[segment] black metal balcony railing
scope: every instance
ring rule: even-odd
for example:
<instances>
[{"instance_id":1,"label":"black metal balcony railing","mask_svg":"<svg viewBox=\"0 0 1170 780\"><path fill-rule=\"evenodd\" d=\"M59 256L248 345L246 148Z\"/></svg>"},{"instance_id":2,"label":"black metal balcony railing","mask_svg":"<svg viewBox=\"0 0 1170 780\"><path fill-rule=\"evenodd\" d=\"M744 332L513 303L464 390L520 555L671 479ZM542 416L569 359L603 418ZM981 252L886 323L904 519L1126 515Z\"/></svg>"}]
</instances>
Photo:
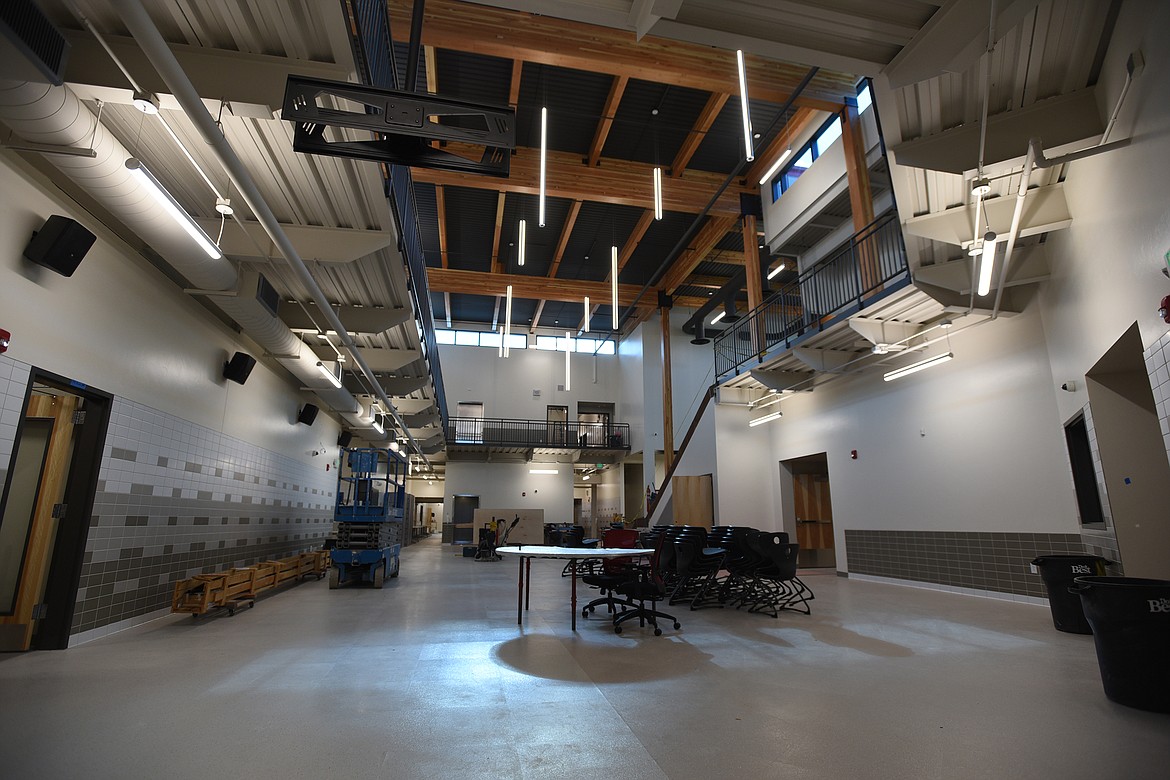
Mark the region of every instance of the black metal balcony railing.
<instances>
[{"instance_id":1,"label":"black metal balcony railing","mask_svg":"<svg viewBox=\"0 0 1170 780\"><path fill-rule=\"evenodd\" d=\"M428 287L425 262L410 169L400 165L389 165L386 180L386 196L390 200L400 235L400 247L409 271L409 289L417 317L422 345L434 386L436 404L445 427L448 418L433 314ZM398 84L386 4L383 0L351 0L351 15L355 32L354 49L359 68L366 83L372 86L396 89Z\"/></svg>"},{"instance_id":2,"label":"black metal balcony railing","mask_svg":"<svg viewBox=\"0 0 1170 780\"><path fill-rule=\"evenodd\" d=\"M758 307L716 336L714 344L716 378L721 379L781 344L787 349L796 341L836 323L842 317L864 306L868 297L900 279L910 281L903 237L896 212L889 212L861 230L841 250L802 272L797 279L781 288Z\"/></svg>"},{"instance_id":3,"label":"black metal balcony railing","mask_svg":"<svg viewBox=\"0 0 1170 780\"><path fill-rule=\"evenodd\" d=\"M450 417L445 428L448 445L470 444L490 446L580 449L630 449L630 431L628 423L549 422L541 420L461 417Z\"/></svg>"}]
</instances>

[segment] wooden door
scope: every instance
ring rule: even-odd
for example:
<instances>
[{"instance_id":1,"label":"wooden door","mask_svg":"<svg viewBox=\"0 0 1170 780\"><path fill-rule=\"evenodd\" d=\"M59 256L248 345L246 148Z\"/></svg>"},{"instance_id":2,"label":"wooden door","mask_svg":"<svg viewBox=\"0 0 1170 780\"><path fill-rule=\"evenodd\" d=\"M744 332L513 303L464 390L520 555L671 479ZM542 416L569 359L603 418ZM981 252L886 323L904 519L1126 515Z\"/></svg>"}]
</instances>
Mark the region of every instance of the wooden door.
<instances>
[{"instance_id":1,"label":"wooden door","mask_svg":"<svg viewBox=\"0 0 1170 780\"><path fill-rule=\"evenodd\" d=\"M713 524L713 499L712 474L695 476L675 476L671 478L673 516L675 525L697 525L710 529Z\"/></svg>"},{"instance_id":2,"label":"wooden door","mask_svg":"<svg viewBox=\"0 0 1170 780\"><path fill-rule=\"evenodd\" d=\"M6 534L6 545L16 543L21 551L19 571L15 578L15 592L0 605L5 614L0 615L0 650L28 650L38 618L34 616L36 607L42 601L57 529L59 510L65 490L73 451L73 415L82 399L69 395L34 394L29 400L26 415L34 461L39 459L42 464L39 473L33 475L36 483L34 499L28 503L18 502L11 513L6 508L3 520L3 526L25 530L22 547L19 532ZM38 428L43 430L46 423L49 427L47 445L34 434ZM23 441L18 441L14 462L25 459L21 452ZM31 513L21 517L17 515L28 510L31 503Z\"/></svg>"},{"instance_id":3,"label":"wooden door","mask_svg":"<svg viewBox=\"0 0 1170 780\"><path fill-rule=\"evenodd\" d=\"M802 564L810 566L830 566L835 564L832 508L828 474L794 474L793 479L793 494L796 519L797 542L801 549Z\"/></svg>"}]
</instances>

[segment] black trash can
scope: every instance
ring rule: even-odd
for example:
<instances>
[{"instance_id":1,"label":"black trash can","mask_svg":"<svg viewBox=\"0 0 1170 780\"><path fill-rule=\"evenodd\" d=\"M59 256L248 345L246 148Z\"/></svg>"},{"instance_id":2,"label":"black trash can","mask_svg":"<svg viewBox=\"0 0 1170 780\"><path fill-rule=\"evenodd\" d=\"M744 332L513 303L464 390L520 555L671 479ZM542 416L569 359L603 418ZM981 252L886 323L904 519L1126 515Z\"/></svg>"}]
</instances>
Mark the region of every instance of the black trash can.
<instances>
[{"instance_id":1,"label":"black trash can","mask_svg":"<svg viewBox=\"0 0 1170 780\"><path fill-rule=\"evenodd\" d=\"M1085 615L1092 628L1104 691L1108 699L1124 705L1153 712L1170 713L1170 665L1165 661L1170 655L1170 581L1138 578L1089 576L1076 578L1072 589L1079 593Z\"/></svg>"},{"instance_id":2,"label":"black trash can","mask_svg":"<svg viewBox=\"0 0 1170 780\"><path fill-rule=\"evenodd\" d=\"M1092 633L1090 626L1086 621L1079 596L1069 590L1075 578L1085 576L1102 576L1106 574L1105 567L1111 562L1098 555L1042 555L1030 562L1038 568L1048 594L1053 623L1057 630L1071 633L1088 634Z\"/></svg>"}]
</instances>

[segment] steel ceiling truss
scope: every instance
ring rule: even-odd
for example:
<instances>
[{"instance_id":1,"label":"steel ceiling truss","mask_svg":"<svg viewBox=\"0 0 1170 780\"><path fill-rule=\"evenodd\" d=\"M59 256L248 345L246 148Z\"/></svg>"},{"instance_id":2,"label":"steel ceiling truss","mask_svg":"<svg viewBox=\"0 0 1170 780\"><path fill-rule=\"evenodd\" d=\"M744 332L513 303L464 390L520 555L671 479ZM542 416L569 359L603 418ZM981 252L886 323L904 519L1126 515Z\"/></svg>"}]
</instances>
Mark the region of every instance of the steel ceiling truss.
<instances>
[{"instance_id":1,"label":"steel ceiling truss","mask_svg":"<svg viewBox=\"0 0 1170 780\"><path fill-rule=\"evenodd\" d=\"M282 119L294 121L295 129L293 148L298 152L370 160L384 163L504 177L510 174L510 150L515 149L515 110L430 95L289 75L282 110ZM479 162L431 146L432 141L457 141L484 146L483 154ZM369 140L327 140L325 130L331 127L366 130L376 137ZM358 104L354 111L343 106Z\"/></svg>"}]
</instances>

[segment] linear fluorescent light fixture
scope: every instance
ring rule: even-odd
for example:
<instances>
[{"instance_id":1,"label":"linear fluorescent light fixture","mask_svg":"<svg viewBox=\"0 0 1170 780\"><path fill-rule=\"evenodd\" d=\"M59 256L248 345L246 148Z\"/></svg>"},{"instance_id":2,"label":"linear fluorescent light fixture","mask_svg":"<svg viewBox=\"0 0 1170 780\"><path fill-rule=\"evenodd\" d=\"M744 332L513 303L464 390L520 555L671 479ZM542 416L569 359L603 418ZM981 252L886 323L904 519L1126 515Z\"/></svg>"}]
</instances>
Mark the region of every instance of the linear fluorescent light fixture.
<instances>
[{"instance_id":1,"label":"linear fluorescent light fixture","mask_svg":"<svg viewBox=\"0 0 1170 780\"><path fill-rule=\"evenodd\" d=\"M745 158L749 163L755 159L752 147L752 132L750 118L746 79L746 71L743 50L737 50L737 60L741 110L745 149Z\"/></svg>"},{"instance_id":2,"label":"linear fluorescent light fixture","mask_svg":"<svg viewBox=\"0 0 1170 780\"><path fill-rule=\"evenodd\" d=\"M890 381L903 377L945 362L950 361L953 357L953 353L949 352L937 356L920 361L884 374L884 381Z\"/></svg>"},{"instance_id":3,"label":"linear fluorescent light fixture","mask_svg":"<svg viewBox=\"0 0 1170 780\"><path fill-rule=\"evenodd\" d=\"M782 411L776 411L749 421L749 427L755 427L782 417Z\"/></svg>"},{"instance_id":4,"label":"linear fluorescent light fixture","mask_svg":"<svg viewBox=\"0 0 1170 780\"><path fill-rule=\"evenodd\" d=\"M584 333L590 333L590 323L591 317L589 296L584 296Z\"/></svg>"},{"instance_id":5,"label":"linear fluorescent light fixture","mask_svg":"<svg viewBox=\"0 0 1170 780\"><path fill-rule=\"evenodd\" d=\"M617 331L619 326L618 319L618 250L615 244L611 248L611 299L612 321L612 330Z\"/></svg>"},{"instance_id":6,"label":"linear fluorescent light fixture","mask_svg":"<svg viewBox=\"0 0 1170 780\"><path fill-rule=\"evenodd\" d=\"M988 295L990 291L992 275L997 245L997 237L995 233L990 231L984 235L980 257L980 262L977 295L982 297Z\"/></svg>"},{"instance_id":7,"label":"linear fluorescent light fixture","mask_svg":"<svg viewBox=\"0 0 1170 780\"><path fill-rule=\"evenodd\" d=\"M504 327L504 336L503 357L507 358L509 355L509 344L511 332L512 304L512 285L507 285L506 292L505 322Z\"/></svg>"},{"instance_id":8,"label":"linear fluorescent light fixture","mask_svg":"<svg viewBox=\"0 0 1170 780\"><path fill-rule=\"evenodd\" d=\"M570 366L572 346L572 332L566 331L565 336L565 391L569 393L571 389L570 382Z\"/></svg>"},{"instance_id":9,"label":"linear fluorescent light fixture","mask_svg":"<svg viewBox=\"0 0 1170 780\"><path fill-rule=\"evenodd\" d=\"M317 362L317 368L326 379L336 388L340 389L342 386L342 381L333 372L331 368L327 366L322 362Z\"/></svg>"},{"instance_id":10,"label":"linear fluorescent light fixture","mask_svg":"<svg viewBox=\"0 0 1170 780\"><path fill-rule=\"evenodd\" d=\"M759 180L760 185L765 185L777 172L791 154L792 150L788 148L783 153Z\"/></svg>"},{"instance_id":11,"label":"linear fluorescent light fixture","mask_svg":"<svg viewBox=\"0 0 1170 780\"><path fill-rule=\"evenodd\" d=\"M370 427L377 432L378 435L384 435L385 431L381 419L381 415L379 412L375 412Z\"/></svg>"},{"instance_id":12,"label":"linear fluorescent light fixture","mask_svg":"<svg viewBox=\"0 0 1170 780\"><path fill-rule=\"evenodd\" d=\"M518 266L524 266L526 257L526 219L519 220L518 235ZM543 225L543 215L540 223Z\"/></svg>"},{"instance_id":13,"label":"linear fluorescent light fixture","mask_svg":"<svg viewBox=\"0 0 1170 780\"><path fill-rule=\"evenodd\" d=\"M146 168L140 160L132 157L126 160L125 165L132 175L137 180L172 219L213 259L220 259L224 256L219 248L193 220L163 186Z\"/></svg>"},{"instance_id":14,"label":"linear fluorescent light fixture","mask_svg":"<svg viewBox=\"0 0 1170 780\"><path fill-rule=\"evenodd\" d=\"M778 266L768 273L767 280L771 280L785 269L786 265L785 263L781 262Z\"/></svg>"},{"instance_id":15,"label":"linear fluorescent light fixture","mask_svg":"<svg viewBox=\"0 0 1170 780\"><path fill-rule=\"evenodd\" d=\"M654 197L654 212L656 220L661 220L663 217L662 192L662 167L656 166L653 171Z\"/></svg>"},{"instance_id":16,"label":"linear fluorescent light fixture","mask_svg":"<svg viewBox=\"0 0 1170 780\"><path fill-rule=\"evenodd\" d=\"M711 319L710 324L714 325L721 321L726 315L726 311L724 310L719 312L716 316Z\"/></svg>"},{"instance_id":17,"label":"linear fluorescent light fixture","mask_svg":"<svg viewBox=\"0 0 1170 780\"><path fill-rule=\"evenodd\" d=\"M544 228L546 221L546 196L547 144L547 107L541 107L541 116L540 155L539 192L539 212L538 225Z\"/></svg>"},{"instance_id":18,"label":"linear fluorescent light fixture","mask_svg":"<svg viewBox=\"0 0 1170 780\"><path fill-rule=\"evenodd\" d=\"M542 475L555 475L559 474L559 469L529 469L529 474Z\"/></svg>"}]
</instances>

